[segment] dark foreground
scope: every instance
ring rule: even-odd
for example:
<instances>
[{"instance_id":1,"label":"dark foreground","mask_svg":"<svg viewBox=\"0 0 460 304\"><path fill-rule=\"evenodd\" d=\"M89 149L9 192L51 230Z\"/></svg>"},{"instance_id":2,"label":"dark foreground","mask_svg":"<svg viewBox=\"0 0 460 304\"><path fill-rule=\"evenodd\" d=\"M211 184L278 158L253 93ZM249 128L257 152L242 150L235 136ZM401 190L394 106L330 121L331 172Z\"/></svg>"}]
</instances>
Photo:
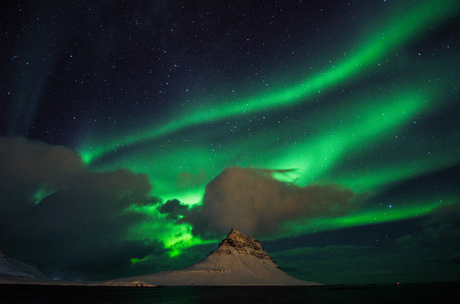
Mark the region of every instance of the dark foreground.
<instances>
[{"instance_id":1,"label":"dark foreground","mask_svg":"<svg viewBox=\"0 0 460 304\"><path fill-rule=\"evenodd\" d=\"M4 304L11 303L73 303L78 304L105 303L250 303L254 304L261 303L265 304L272 303L370 303L460 303L460 282L456 283L435 283L380 285L348 285L326 286L288 287L271 287L267 286L251 287L161 287L153 288L74 286L2 285L0 285L0 303Z\"/></svg>"}]
</instances>

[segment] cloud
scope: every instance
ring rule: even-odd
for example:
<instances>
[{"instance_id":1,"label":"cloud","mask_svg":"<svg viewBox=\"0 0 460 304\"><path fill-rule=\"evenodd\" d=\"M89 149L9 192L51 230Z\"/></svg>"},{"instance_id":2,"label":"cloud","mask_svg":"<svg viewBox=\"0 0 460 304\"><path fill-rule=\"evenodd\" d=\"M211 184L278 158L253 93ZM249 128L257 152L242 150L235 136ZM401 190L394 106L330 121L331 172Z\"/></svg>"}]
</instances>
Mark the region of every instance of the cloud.
<instances>
[{"instance_id":1,"label":"cloud","mask_svg":"<svg viewBox=\"0 0 460 304\"><path fill-rule=\"evenodd\" d=\"M338 284L346 282L348 284L360 284L373 282L377 279L385 282L388 275L391 275L393 269L388 269L388 266L381 262L382 255L377 249L370 246L359 246L347 245L341 246L329 245L322 247L305 247L297 248L275 252L271 254L277 264L281 266L281 269L296 277L301 279L319 282L325 284Z\"/></svg>"},{"instance_id":2,"label":"cloud","mask_svg":"<svg viewBox=\"0 0 460 304\"><path fill-rule=\"evenodd\" d=\"M427 256L443 258L456 255L460 250L460 202L450 203L452 204L441 205L428 215L419 229L415 232L411 234L406 234L395 240L395 243L402 248L420 252L427 251Z\"/></svg>"},{"instance_id":3,"label":"cloud","mask_svg":"<svg viewBox=\"0 0 460 304\"><path fill-rule=\"evenodd\" d=\"M168 201L164 204L157 208L161 214L167 214L167 219L177 220L183 216L184 214L188 214L189 212L189 208L185 205L181 204L179 200L175 199Z\"/></svg>"},{"instance_id":4,"label":"cloud","mask_svg":"<svg viewBox=\"0 0 460 304\"><path fill-rule=\"evenodd\" d=\"M62 146L51 146L39 141L32 141L22 138L10 138L0 137L0 162L2 170L0 176L0 190L5 191L12 189L20 188L21 190L14 194L24 197L32 195L41 188L58 189L64 188L68 184L73 182L84 173L84 166L79 156L69 149Z\"/></svg>"},{"instance_id":5,"label":"cloud","mask_svg":"<svg viewBox=\"0 0 460 304\"><path fill-rule=\"evenodd\" d=\"M182 221L191 223L193 227L193 232L201 235L211 232L222 234L227 233L232 227L252 236L260 236L275 233L280 229L283 222L291 220L319 217L330 217L342 215L357 207L360 197L350 190L334 185L310 185L303 188L290 183L281 182L272 176L276 173L284 173L285 171L236 167L231 167L224 170L213 180L207 185L202 206L192 209L190 213L183 212L184 217Z\"/></svg>"},{"instance_id":6,"label":"cloud","mask_svg":"<svg viewBox=\"0 0 460 304\"><path fill-rule=\"evenodd\" d=\"M86 169L80 157L68 148L20 138L0 138L0 231L0 247L6 252L14 252L15 257L35 264L50 273L58 269L70 271L90 271L98 264L102 275L111 268L107 264L128 266L131 257L143 258L155 251L161 251L162 246L150 236L144 240L137 241L129 240L129 228L145 219L144 215L125 211L129 206L157 205L160 200L150 195L151 187L148 177L143 174L136 174L129 170L119 170L107 172L93 172Z\"/></svg>"}]
</instances>

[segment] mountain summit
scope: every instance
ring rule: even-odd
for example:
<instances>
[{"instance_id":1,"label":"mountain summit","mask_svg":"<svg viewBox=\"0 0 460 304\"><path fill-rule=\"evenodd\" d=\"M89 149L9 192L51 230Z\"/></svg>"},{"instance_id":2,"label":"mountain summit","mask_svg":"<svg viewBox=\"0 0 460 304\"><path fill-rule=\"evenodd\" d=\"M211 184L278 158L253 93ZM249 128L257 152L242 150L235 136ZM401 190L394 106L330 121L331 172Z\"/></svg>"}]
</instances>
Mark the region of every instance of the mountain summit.
<instances>
[{"instance_id":1,"label":"mountain summit","mask_svg":"<svg viewBox=\"0 0 460 304\"><path fill-rule=\"evenodd\" d=\"M284 285L288 286L299 285L319 285L319 283L303 281L295 278L282 271L267 252L262 247L259 241L243 234L234 229L232 229L228 236L220 243L217 249L212 252L204 259L184 269L173 271L166 271L130 278L121 279L105 282L106 285L131 285L135 284L164 286L165 285L186 285L209 286L250 285Z\"/></svg>"},{"instance_id":2,"label":"mountain summit","mask_svg":"<svg viewBox=\"0 0 460 304\"><path fill-rule=\"evenodd\" d=\"M232 229L228 236L220 243L218 248L210 254L219 254L223 255L228 254L247 254L263 260L269 260L273 261L272 257L263 249L259 241L251 237L245 235L239 232L236 229Z\"/></svg>"}]
</instances>

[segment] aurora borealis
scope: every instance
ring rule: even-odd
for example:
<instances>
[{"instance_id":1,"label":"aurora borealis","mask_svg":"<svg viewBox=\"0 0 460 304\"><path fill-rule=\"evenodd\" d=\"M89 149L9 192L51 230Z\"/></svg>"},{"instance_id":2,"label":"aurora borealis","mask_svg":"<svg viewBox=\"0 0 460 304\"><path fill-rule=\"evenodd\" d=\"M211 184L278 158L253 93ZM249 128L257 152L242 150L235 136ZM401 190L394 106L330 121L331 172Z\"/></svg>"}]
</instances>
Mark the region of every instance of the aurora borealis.
<instances>
[{"instance_id":1,"label":"aurora borealis","mask_svg":"<svg viewBox=\"0 0 460 304\"><path fill-rule=\"evenodd\" d=\"M0 185L0 249L8 255L31 262L51 277L105 279L183 267L204 257L232 227L261 240L265 248L288 273L303 279L325 283L364 283L404 281L440 281L459 280L460 141L459 100L460 41L458 37L460 9L459 1L266 1L263 5L252 3L173 1L98 3L63 3L51 1L35 5L23 3L3 4L1 100Z\"/></svg>"}]
</instances>

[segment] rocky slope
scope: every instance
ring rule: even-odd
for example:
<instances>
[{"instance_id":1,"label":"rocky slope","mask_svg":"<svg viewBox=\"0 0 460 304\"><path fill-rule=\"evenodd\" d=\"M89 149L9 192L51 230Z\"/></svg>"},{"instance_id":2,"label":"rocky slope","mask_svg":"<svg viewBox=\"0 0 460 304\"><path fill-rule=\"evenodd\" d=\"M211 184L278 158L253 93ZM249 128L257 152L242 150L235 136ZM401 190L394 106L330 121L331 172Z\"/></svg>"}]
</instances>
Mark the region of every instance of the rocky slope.
<instances>
[{"instance_id":1,"label":"rocky slope","mask_svg":"<svg viewBox=\"0 0 460 304\"><path fill-rule=\"evenodd\" d=\"M46 276L35 267L27 263L6 257L0 249L0 282L4 281L8 281L16 278L22 280L33 279L37 278L38 279L46 279Z\"/></svg>"},{"instance_id":2,"label":"rocky slope","mask_svg":"<svg viewBox=\"0 0 460 304\"><path fill-rule=\"evenodd\" d=\"M220 243L218 248L210 254L221 255L230 255L235 253L240 254L244 254L251 255L259 259L268 260L274 261L271 257L262 247L259 241L251 237L249 237L239 232L235 229L232 229L229 235Z\"/></svg>"},{"instance_id":3,"label":"rocky slope","mask_svg":"<svg viewBox=\"0 0 460 304\"><path fill-rule=\"evenodd\" d=\"M181 270L171 271L165 271L147 275L110 281L103 284L106 285L130 285L136 282L145 285L156 285L160 286L169 285L187 285L210 286L243 285L318 285L318 283L299 280L290 276L281 270L266 251L262 247L260 242L233 229L230 233L219 245L217 249L212 252L203 260L194 264L187 268Z\"/></svg>"}]
</instances>

